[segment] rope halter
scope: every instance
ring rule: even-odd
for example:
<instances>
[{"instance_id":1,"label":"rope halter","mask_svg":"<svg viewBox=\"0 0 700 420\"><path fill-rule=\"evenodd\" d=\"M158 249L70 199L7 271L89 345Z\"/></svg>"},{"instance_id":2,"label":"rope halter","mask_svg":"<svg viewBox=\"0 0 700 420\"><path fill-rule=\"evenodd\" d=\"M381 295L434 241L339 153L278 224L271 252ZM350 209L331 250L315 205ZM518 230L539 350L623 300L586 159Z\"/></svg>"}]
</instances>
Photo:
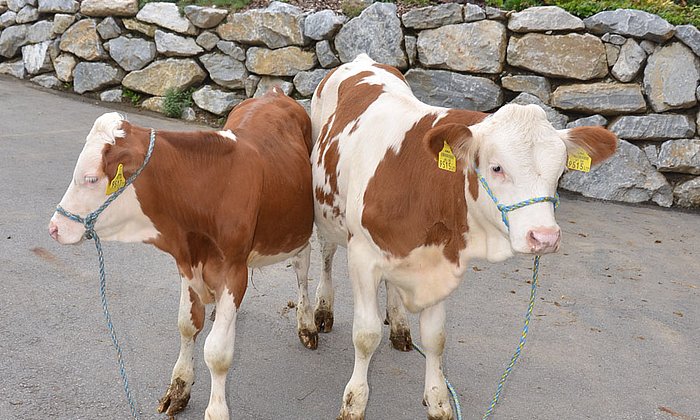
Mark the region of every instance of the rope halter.
<instances>
[{"instance_id":1,"label":"rope halter","mask_svg":"<svg viewBox=\"0 0 700 420\"><path fill-rule=\"evenodd\" d=\"M555 209L558 207L560 202L558 192L553 196L543 196L529 199L510 205L505 205L500 203L488 185L486 180L480 173L478 169L475 169L476 173L481 184L487 193L496 205L501 214L503 223L504 223L507 229L509 229L508 213L514 210L533 204L545 202L552 202Z\"/></svg>"},{"instance_id":2,"label":"rope halter","mask_svg":"<svg viewBox=\"0 0 700 420\"><path fill-rule=\"evenodd\" d=\"M59 205L55 208L57 212L73 221L84 225L85 228L84 239L92 239L96 237L95 226L96 221L99 215L129 186L133 183L136 178L143 170L149 161L153 151L155 143L156 131L151 128L149 146L143 162L141 166L126 180L125 185L110 195L102 205L94 211L86 215L84 218L76 214L70 212L66 210Z\"/></svg>"}]
</instances>

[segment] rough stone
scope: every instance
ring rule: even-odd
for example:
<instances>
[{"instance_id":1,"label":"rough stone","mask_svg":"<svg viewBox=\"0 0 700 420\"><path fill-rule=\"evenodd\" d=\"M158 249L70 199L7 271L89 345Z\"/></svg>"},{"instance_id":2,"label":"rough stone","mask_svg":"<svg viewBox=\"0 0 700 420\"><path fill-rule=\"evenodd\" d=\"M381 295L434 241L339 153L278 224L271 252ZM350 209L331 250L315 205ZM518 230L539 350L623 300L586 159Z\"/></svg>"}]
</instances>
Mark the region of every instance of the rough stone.
<instances>
[{"instance_id":1,"label":"rough stone","mask_svg":"<svg viewBox=\"0 0 700 420\"><path fill-rule=\"evenodd\" d=\"M606 53L604 45L598 37L588 34L547 35L535 33L530 33L520 37L511 37L507 50L508 63L513 66L520 67L548 76L571 78L581 80L587 80L604 77L608 74L608 68L606 64ZM572 55L572 51L578 52Z\"/></svg>"},{"instance_id":2,"label":"rough stone","mask_svg":"<svg viewBox=\"0 0 700 420\"><path fill-rule=\"evenodd\" d=\"M483 8L475 4L468 3L464 5L464 22L472 22L482 20L486 18L486 14Z\"/></svg>"},{"instance_id":3,"label":"rough stone","mask_svg":"<svg viewBox=\"0 0 700 420\"><path fill-rule=\"evenodd\" d=\"M19 79L24 79L27 74L22 60L11 62L4 62L0 63L0 74L7 74Z\"/></svg>"},{"instance_id":4,"label":"rough stone","mask_svg":"<svg viewBox=\"0 0 700 420\"><path fill-rule=\"evenodd\" d=\"M330 45L329 41L324 40L316 43L316 55L320 65L325 68L330 68L339 66L341 64L340 61L333 51Z\"/></svg>"},{"instance_id":5,"label":"rough stone","mask_svg":"<svg viewBox=\"0 0 700 420\"><path fill-rule=\"evenodd\" d=\"M577 31L585 28L583 21L557 6L540 6L528 8L520 12L513 13L508 20L508 29L515 32L534 32L557 31Z\"/></svg>"},{"instance_id":6,"label":"rough stone","mask_svg":"<svg viewBox=\"0 0 700 420\"><path fill-rule=\"evenodd\" d=\"M63 34L76 20L76 15L68 14L55 14L53 21L52 32L57 35Z\"/></svg>"},{"instance_id":7,"label":"rough stone","mask_svg":"<svg viewBox=\"0 0 700 420\"><path fill-rule=\"evenodd\" d=\"M15 26L12 26L5 29L0 33L0 55L7 58L12 58L18 53L19 48L27 44L28 29L29 25L19 25Z\"/></svg>"},{"instance_id":8,"label":"rough stone","mask_svg":"<svg viewBox=\"0 0 700 420\"><path fill-rule=\"evenodd\" d=\"M28 4L29 4L29 1L25 0L7 0L7 5L8 9L15 12L19 12L19 10Z\"/></svg>"},{"instance_id":9,"label":"rough stone","mask_svg":"<svg viewBox=\"0 0 700 420\"><path fill-rule=\"evenodd\" d=\"M490 80L486 78L472 76L441 70L410 69L404 76L418 99L430 105L483 111L489 111L503 104L503 93L500 87Z\"/></svg>"},{"instance_id":10,"label":"rough stone","mask_svg":"<svg viewBox=\"0 0 700 420\"><path fill-rule=\"evenodd\" d=\"M335 46L342 63L351 61L361 53L365 53L375 61L403 69L407 68L408 62L406 56L402 48L403 34L400 21L396 14L396 5L391 3L374 3L363 11L358 17L352 19L341 28L335 39Z\"/></svg>"},{"instance_id":11,"label":"rough stone","mask_svg":"<svg viewBox=\"0 0 700 420\"><path fill-rule=\"evenodd\" d=\"M592 114L597 113L605 115L615 115L642 112L646 110L646 104L640 86L636 84L602 83L592 83L563 86L557 87L550 100L551 105L560 109Z\"/></svg>"},{"instance_id":12,"label":"rough stone","mask_svg":"<svg viewBox=\"0 0 700 420\"><path fill-rule=\"evenodd\" d=\"M30 75L34 75L48 72L53 70L53 67L49 53L49 47L51 43L50 41L45 41L40 43L27 45L22 48L22 57L26 71Z\"/></svg>"},{"instance_id":13,"label":"rough stone","mask_svg":"<svg viewBox=\"0 0 700 420\"><path fill-rule=\"evenodd\" d=\"M43 20L33 24L29 27L28 32L27 40L30 44L42 42L50 40L54 35L52 31L53 23L49 21Z\"/></svg>"},{"instance_id":14,"label":"rough stone","mask_svg":"<svg viewBox=\"0 0 700 420\"><path fill-rule=\"evenodd\" d=\"M0 13L3 13L8 10L7 4L7 0L0 0Z\"/></svg>"},{"instance_id":15,"label":"rough stone","mask_svg":"<svg viewBox=\"0 0 700 420\"><path fill-rule=\"evenodd\" d=\"M644 145L643 150L650 162L654 167L658 167L658 149L657 145L653 144L649 144L645 146Z\"/></svg>"},{"instance_id":16,"label":"rough stone","mask_svg":"<svg viewBox=\"0 0 700 420\"><path fill-rule=\"evenodd\" d=\"M243 63L227 55L218 53L212 53L200 56L200 60L205 67L213 81L222 86L233 89L243 88L245 81L248 76L248 71Z\"/></svg>"},{"instance_id":17,"label":"rough stone","mask_svg":"<svg viewBox=\"0 0 700 420\"><path fill-rule=\"evenodd\" d=\"M73 55L64 53L56 57L53 61L54 69L56 73L56 77L63 82L71 82L73 79L73 71L78 62Z\"/></svg>"},{"instance_id":18,"label":"rough stone","mask_svg":"<svg viewBox=\"0 0 700 420\"><path fill-rule=\"evenodd\" d=\"M31 78L31 82L35 83L43 87L51 89L57 89L62 86L62 82L57 79L54 75L50 74L42 74Z\"/></svg>"},{"instance_id":19,"label":"rough stone","mask_svg":"<svg viewBox=\"0 0 700 420\"><path fill-rule=\"evenodd\" d=\"M294 89L294 85L291 83L280 78L267 76L263 76L259 82L256 91L252 97L260 97L273 88L277 87L283 91L286 95L290 95Z\"/></svg>"},{"instance_id":20,"label":"rough stone","mask_svg":"<svg viewBox=\"0 0 700 420\"><path fill-rule=\"evenodd\" d=\"M601 38L602 42L610 43L615 45L622 46L627 40L628 39L620 35L611 33L605 33Z\"/></svg>"},{"instance_id":21,"label":"rough stone","mask_svg":"<svg viewBox=\"0 0 700 420\"><path fill-rule=\"evenodd\" d=\"M211 7L204 7L193 5L189 5L184 8L185 16L196 26L200 28L207 29L215 27L225 19L228 14L228 10L224 9L219 9Z\"/></svg>"},{"instance_id":22,"label":"rough stone","mask_svg":"<svg viewBox=\"0 0 700 420\"><path fill-rule=\"evenodd\" d=\"M674 32L674 26L670 24L662 18L656 15L641 10L625 9L617 9L619 10L603 11L585 19L584 24L589 31L597 35L602 35L608 32L615 33L624 36L648 39L657 42L664 42L673 36Z\"/></svg>"},{"instance_id":23,"label":"rough stone","mask_svg":"<svg viewBox=\"0 0 700 420\"><path fill-rule=\"evenodd\" d=\"M155 96L145 100L140 104L140 108L154 112L163 113L163 107L165 98L161 96Z\"/></svg>"},{"instance_id":24,"label":"rough stone","mask_svg":"<svg viewBox=\"0 0 700 420\"><path fill-rule=\"evenodd\" d=\"M639 44L642 49L649 55L653 54L656 49L657 45L657 44L651 41L647 40L642 40Z\"/></svg>"},{"instance_id":25,"label":"rough stone","mask_svg":"<svg viewBox=\"0 0 700 420\"><path fill-rule=\"evenodd\" d=\"M544 77L531 75L513 75L502 77L501 82L502 87L511 91L518 92L525 92L536 96L545 103L549 102L551 94L551 86L548 80Z\"/></svg>"},{"instance_id":26,"label":"rough stone","mask_svg":"<svg viewBox=\"0 0 700 420\"><path fill-rule=\"evenodd\" d=\"M252 97L256 91L258 85L261 80L261 77L257 75L251 74L246 79L244 82L244 89L247 97Z\"/></svg>"},{"instance_id":27,"label":"rough stone","mask_svg":"<svg viewBox=\"0 0 700 420\"><path fill-rule=\"evenodd\" d=\"M76 66L73 72L74 79L73 82L74 91L79 94L90 91L100 90L108 86L118 85L124 76L124 72L117 67L107 63L102 63L80 62Z\"/></svg>"},{"instance_id":28,"label":"rough stone","mask_svg":"<svg viewBox=\"0 0 700 420\"><path fill-rule=\"evenodd\" d=\"M129 71L139 70L143 68L154 60L156 55L156 46L154 42L145 40L140 38L130 38L123 36L110 40L107 44L109 47L109 54L124 70Z\"/></svg>"},{"instance_id":29,"label":"rough stone","mask_svg":"<svg viewBox=\"0 0 700 420\"><path fill-rule=\"evenodd\" d=\"M105 91L100 94L100 100L104 102L117 103L122 102L122 89L118 88L117 89L113 89Z\"/></svg>"},{"instance_id":30,"label":"rough stone","mask_svg":"<svg viewBox=\"0 0 700 420\"><path fill-rule=\"evenodd\" d=\"M406 50L407 57L409 62L409 66L414 67L417 61L417 37L413 36L404 36L404 43Z\"/></svg>"},{"instance_id":31,"label":"rough stone","mask_svg":"<svg viewBox=\"0 0 700 420\"><path fill-rule=\"evenodd\" d=\"M243 62L246 58L246 53L245 49L235 42L222 40L217 42L217 48L225 54L230 56L235 59Z\"/></svg>"},{"instance_id":32,"label":"rough stone","mask_svg":"<svg viewBox=\"0 0 700 420\"><path fill-rule=\"evenodd\" d=\"M331 39L347 20L346 16L338 15L331 10L323 10L318 12L313 13L306 17L304 24L304 32L305 36L317 41Z\"/></svg>"},{"instance_id":33,"label":"rough stone","mask_svg":"<svg viewBox=\"0 0 700 420\"><path fill-rule=\"evenodd\" d=\"M173 3L156 2L154 3L148 3L137 13L136 18L142 22L151 23L176 32L185 34L194 35L198 32L196 28L187 18L181 16L177 5Z\"/></svg>"},{"instance_id":34,"label":"rough stone","mask_svg":"<svg viewBox=\"0 0 700 420\"><path fill-rule=\"evenodd\" d=\"M301 46L307 44L304 35L304 15L300 9L294 8L289 12L279 11L271 6L266 9L251 10L241 13L233 13L229 15L226 22L217 27L217 33L222 39L240 42L245 44L264 45L270 48L279 48L292 45Z\"/></svg>"},{"instance_id":35,"label":"rough stone","mask_svg":"<svg viewBox=\"0 0 700 420\"><path fill-rule=\"evenodd\" d=\"M152 63L144 69L131 72L122 80L122 85L129 89L157 96L165 95L166 91L170 88L183 90L202 82L206 77L206 72L192 59L180 59L170 58Z\"/></svg>"},{"instance_id":36,"label":"rough stone","mask_svg":"<svg viewBox=\"0 0 700 420\"><path fill-rule=\"evenodd\" d=\"M136 31L148 36L152 38L155 36L156 26L154 25L144 23L139 21L135 19L123 19L122 22L127 29L131 31Z\"/></svg>"},{"instance_id":37,"label":"rough stone","mask_svg":"<svg viewBox=\"0 0 700 420\"><path fill-rule=\"evenodd\" d=\"M693 139L688 139L670 140L662 143L658 157L658 162L657 166L659 171L685 173L689 174L700 175L700 137Z\"/></svg>"},{"instance_id":38,"label":"rough stone","mask_svg":"<svg viewBox=\"0 0 700 420\"><path fill-rule=\"evenodd\" d=\"M100 22L97 26L97 30L100 36L104 40L110 40L118 37L121 33L121 29L113 17L107 17Z\"/></svg>"},{"instance_id":39,"label":"rough stone","mask_svg":"<svg viewBox=\"0 0 700 420\"><path fill-rule=\"evenodd\" d=\"M196 120L196 114L193 108L191 107L185 107L182 111L180 118L185 121L187 121L192 122Z\"/></svg>"},{"instance_id":40,"label":"rough stone","mask_svg":"<svg viewBox=\"0 0 700 420\"><path fill-rule=\"evenodd\" d=\"M74 0L38 0L38 11L41 13L74 13L78 11L80 6L79 2Z\"/></svg>"},{"instance_id":41,"label":"rough stone","mask_svg":"<svg viewBox=\"0 0 700 420\"><path fill-rule=\"evenodd\" d=\"M0 15L0 30L13 25L16 23L16 12L8 10Z\"/></svg>"},{"instance_id":42,"label":"rough stone","mask_svg":"<svg viewBox=\"0 0 700 420\"><path fill-rule=\"evenodd\" d=\"M311 100L309 99L300 99L302 100L297 100L297 104L298 102L305 110L310 116L311 112Z\"/></svg>"},{"instance_id":43,"label":"rough stone","mask_svg":"<svg viewBox=\"0 0 700 420\"><path fill-rule=\"evenodd\" d=\"M17 14L15 18L16 23L19 24L34 22L39 19L39 14L38 10L34 7L27 5L20 10Z\"/></svg>"},{"instance_id":44,"label":"rough stone","mask_svg":"<svg viewBox=\"0 0 700 420\"><path fill-rule=\"evenodd\" d=\"M306 71L298 73L293 80L294 86L301 95L309 97L312 96L317 86L329 72L329 70L323 69L318 69L311 71Z\"/></svg>"},{"instance_id":45,"label":"rough stone","mask_svg":"<svg viewBox=\"0 0 700 420\"><path fill-rule=\"evenodd\" d=\"M693 207L695 208L700 207L700 176L678 184L677 184L673 191L674 200L677 205L683 207Z\"/></svg>"},{"instance_id":46,"label":"rough stone","mask_svg":"<svg viewBox=\"0 0 700 420\"><path fill-rule=\"evenodd\" d=\"M196 55L204 51L195 41L195 39L190 37L183 37L172 33L156 30L155 37L155 41L157 52L168 57L179 56L183 56L187 57Z\"/></svg>"},{"instance_id":47,"label":"rough stone","mask_svg":"<svg viewBox=\"0 0 700 420\"><path fill-rule=\"evenodd\" d=\"M476 73L500 73L503 67L506 51L506 27L500 23L488 20L476 22L444 26L440 28L421 31L418 36L417 47L419 61L426 67L438 68Z\"/></svg>"},{"instance_id":48,"label":"rough stone","mask_svg":"<svg viewBox=\"0 0 700 420\"><path fill-rule=\"evenodd\" d=\"M680 25L675 27L675 37L681 41L693 51L695 55L700 56L700 30L693 25Z\"/></svg>"},{"instance_id":49,"label":"rough stone","mask_svg":"<svg viewBox=\"0 0 700 420\"><path fill-rule=\"evenodd\" d=\"M607 57L608 66L611 67L616 63L619 57L620 53L621 47L613 44L605 43L606 59Z\"/></svg>"},{"instance_id":50,"label":"rough stone","mask_svg":"<svg viewBox=\"0 0 700 420\"><path fill-rule=\"evenodd\" d=\"M434 6L423 7L411 10L403 14L401 18L405 27L419 30L426 29L430 29L452 24L461 23L463 20L462 16L463 12L462 6L456 3L447 3Z\"/></svg>"},{"instance_id":51,"label":"rough stone","mask_svg":"<svg viewBox=\"0 0 700 420\"><path fill-rule=\"evenodd\" d=\"M80 13L86 16L99 17L113 16L124 17L129 17L136 16L139 4L138 0L82 0L80 9Z\"/></svg>"},{"instance_id":52,"label":"rough stone","mask_svg":"<svg viewBox=\"0 0 700 420\"><path fill-rule=\"evenodd\" d=\"M617 119L610 125L609 129L615 133L619 138L623 138L627 140L653 140L674 139L690 137L694 135L696 127L693 118L686 115L678 114L648 114L640 116L624 116Z\"/></svg>"},{"instance_id":53,"label":"rough stone","mask_svg":"<svg viewBox=\"0 0 700 420\"><path fill-rule=\"evenodd\" d=\"M293 76L300 72L312 69L317 63L315 54L313 52L305 51L297 47L288 47L272 50L256 47L251 47L246 54L246 67L252 72L261 75L288 76Z\"/></svg>"},{"instance_id":54,"label":"rough stone","mask_svg":"<svg viewBox=\"0 0 700 420\"><path fill-rule=\"evenodd\" d=\"M196 39L196 43L207 51L210 51L215 48L220 40L218 36L214 33L209 31L205 31L198 35Z\"/></svg>"},{"instance_id":55,"label":"rough stone","mask_svg":"<svg viewBox=\"0 0 700 420\"><path fill-rule=\"evenodd\" d=\"M229 111L237 104L244 100L245 96L237 92L228 92L212 88L211 86L207 85L196 91L192 94L192 98L196 105L200 108L217 115L224 115Z\"/></svg>"},{"instance_id":56,"label":"rough stone","mask_svg":"<svg viewBox=\"0 0 700 420\"><path fill-rule=\"evenodd\" d=\"M567 129L572 128L586 126L600 126L605 127L608 122L606 118L601 115L598 114L578 119L567 124L566 127Z\"/></svg>"},{"instance_id":57,"label":"rough stone","mask_svg":"<svg viewBox=\"0 0 700 420\"><path fill-rule=\"evenodd\" d=\"M504 11L500 9L488 6L487 5L484 9L487 18L491 20L497 20L502 21L506 20L508 16L508 12Z\"/></svg>"},{"instance_id":58,"label":"rough stone","mask_svg":"<svg viewBox=\"0 0 700 420\"><path fill-rule=\"evenodd\" d=\"M600 199L637 203L646 202L650 200L664 207L671 207L673 199L671 186L662 174L656 171L649 161L645 153L637 147L620 139L617 152L611 158L587 173L576 171L566 172L562 177L560 183L561 188L581 193L585 196Z\"/></svg>"},{"instance_id":59,"label":"rough stone","mask_svg":"<svg viewBox=\"0 0 700 420\"><path fill-rule=\"evenodd\" d=\"M682 109L694 106L697 102L693 89L687 87L692 86L697 87L700 80L700 58L694 55L690 49L682 43L674 42L659 48L649 57L644 73L644 88L650 104L654 111L661 112L673 109Z\"/></svg>"},{"instance_id":60,"label":"rough stone","mask_svg":"<svg viewBox=\"0 0 700 420\"><path fill-rule=\"evenodd\" d=\"M522 93L510 102L515 104L524 105L535 104L542 108L546 112L547 118L554 128L559 129L564 129L568 121L568 117L560 113L551 107L548 106L540 100L537 96L527 93Z\"/></svg>"},{"instance_id":61,"label":"rough stone","mask_svg":"<svg viewBox=\"0 0 700 420\"><path fill-rule=\"evenodd\" d=\"M64 33L59 45L59 48L64 51L70 52L79 57L89 61L101 60L107 57L107 55L101 44L101 41L97 32L95 19L83 19L74 24Z\"/></svg>"},{"instance_id":62,"label":"rough stone","mask_svg":"<svg viewBox=\"0 0 700 420\"><path fill-rule=\"evenodd\" d=\"M646 59L646 52L639 46L635 40L630 38L621 47L619 56L611 70L612 75L619 81L624 83L632 81L640 71Z\"/></svg>"}]
</instances>

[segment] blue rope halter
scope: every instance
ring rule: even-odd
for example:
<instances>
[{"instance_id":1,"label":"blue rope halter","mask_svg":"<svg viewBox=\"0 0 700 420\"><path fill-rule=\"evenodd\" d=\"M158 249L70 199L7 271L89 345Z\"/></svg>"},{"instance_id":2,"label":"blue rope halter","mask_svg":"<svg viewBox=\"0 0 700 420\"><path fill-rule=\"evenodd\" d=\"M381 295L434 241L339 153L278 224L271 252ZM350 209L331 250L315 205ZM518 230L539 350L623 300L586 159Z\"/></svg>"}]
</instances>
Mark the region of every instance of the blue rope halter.
<instances>
[{"instance_id":1,"label":"blue rope halter","mask_svg":"<svg viewBox=\"0 0 700 420\"><path fill-rule=\"evenodd\" d=\"M108 308L106 296L106 276L103 253L100 239L95 230L94 226L98 217L126 188L130 186L143 170L148 163L152 154L155 145L156 131L151 129L149 146L142 165L126 180L125 185L110 195L104 203L96 210L83 217L67 211L58 204L56 211L62 215L85 226L84 239L94 239L98 255L99 268L100 272L100 293L104 316L112 342L116 350L119 368L119 372L122 379L125 392L130 407L132 418L139 419L139 412L133 399L129 388L128 379L122 353L122 349L119 343L111 318Z\"/></svg>"}]
</instances>

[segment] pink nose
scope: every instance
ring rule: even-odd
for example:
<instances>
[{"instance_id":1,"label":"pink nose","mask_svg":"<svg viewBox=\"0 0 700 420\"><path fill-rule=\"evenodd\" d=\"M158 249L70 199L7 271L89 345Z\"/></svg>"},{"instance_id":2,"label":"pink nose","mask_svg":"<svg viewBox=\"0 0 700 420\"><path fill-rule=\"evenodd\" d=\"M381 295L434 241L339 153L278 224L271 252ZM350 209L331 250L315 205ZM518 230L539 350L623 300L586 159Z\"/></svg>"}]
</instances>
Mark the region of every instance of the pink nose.
<instances>
[{"instance_id":1,"label":"pink nose","mask_svg":"<svg viewBox=\"0 0 700 420\"><path fill-rule=\"evenodd\" d=\"M54 240L58 240L58 227L52 220L49 225L49 234Z\"/></svg>"},{"instance_id":2,"label":"pink nose","mask_svg":"<svg viewBox=\"0 0 700 420\"><path fill-rule=\"evenodd\" d=\"M558 250L561 236L559 227L542 227L531 230L528 234L527 240L532 252L538 254L542 254L554 252Z\"/></svg>"}]
</instances>

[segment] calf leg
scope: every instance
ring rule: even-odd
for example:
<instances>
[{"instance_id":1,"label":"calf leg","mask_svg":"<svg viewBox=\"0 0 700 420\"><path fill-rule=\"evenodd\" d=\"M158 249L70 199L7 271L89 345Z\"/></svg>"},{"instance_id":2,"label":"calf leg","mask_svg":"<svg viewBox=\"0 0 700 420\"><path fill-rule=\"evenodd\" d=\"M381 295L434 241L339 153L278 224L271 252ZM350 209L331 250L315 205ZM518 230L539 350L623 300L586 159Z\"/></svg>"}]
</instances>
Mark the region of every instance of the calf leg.
<instances>
[{"instance_id":1,"label":"calf leg","mask_svg":"<svg viewBox=\"0 0 700 420\"><path fill-rule=\"evenodd\" d=\"M345 388L340 413L337 419L344 420L358 420L363 419L369 395L369 386L367 380L367 374L370 361L373 354L381 340L381 321L377 299L377 290L381 277L374 267L364 255L358 255L349 243L348 252L348 259L349 271L353 289L354 303L353 334L353 341L355 352L355 361L352 376Z\"/></svg>"},{"instance_id":2,"label":"calf leg","mask_svg":"<svg viewBox=\"0 0 700 420\"><path fill-rule=\"evenodd\" d=\"M205 308L198 295L189 286L189 281L181 275L181 289L178 322L181 340L179 356L172 372L170 384L165 394L159 401L158 412L167 414L171 416L183 410L189 401L191 388L195 380L194 361L194 355L195 339L203 327L205 312Z\"/></svg>"},{"instance_id":3,"label":"calf leg","mask_svg":"<svg viewBox=\"0 0 700 420\"><path fill-rule=\"evenodd\" d=\"M232 275L227 278L227 282L221 289L216 291L216 299L217 313L211 331L207 337L204 347L204 357L211 374L211 390L209 403L205 412L205 420L229 420L229 415L225 389L227 373L232 363L234 351L235 331L235 326L238 309L236 303L241 301L243 295L235 297L235 293L241 293L239 284L243 284L243 291L247 280L247 268L243 266L234 270Z\"/></svg>"},{"instance_id":4,"label":"calf leg","mask_svg":"<svg viewBox=\"0 0 700 420\"><path fill-rule=\"evenodd\" d=\"M318 332L312 312L308 296L308 274L310 263L310 256L311 248L308 244L303 250L293 257L293 265L296 274L298 286L298 299L296 311L298 336L302 344L309 349L316 349L318 344Z\"/></svg>"},{"instance_id":5,"label":"calf leg","mask_svg":"<svg viewBox=\"0 0 700 420\"><path fill-rule=\"evenodd\" d=\"M390 340L394 348L401 351L408 351L412 350L412 342L410 330L406 312L403 303L396 287L385 281L387 294L386 321L384 322L390 326Z\"/></svg>"},{"instance_id":6,"label":"calf leg","mask_svg":"<svg viewBox=\"0 0 700 420\"><path fill-rule=\"evenodd\" d=\"M433 306L425 309L420 313L420 333L426 356L426 368L424 394L423 404L428 407L428 420L450 420L454 419L452 408L450 404L448 391L442 370L442 358L445 342L445 332L444 328L445 316L444 303L441 302Z\"/></svg>"},{"instance_id":7,"label":"calf leg","mask_svg":"<svg viewBox=\"0 0 700 420\"><path fill-rule=\"evenodd\" d=\"M332 280L332 267L334 255L337 248L336 244L328 242L320 235L318 235L321 246L323 261L323 269L321 279L316 291L316 305L314 313L315 323L319 331L326 333L331 331L334 322L333 311L334 294Z\"/></svg>"}]
</instances>

